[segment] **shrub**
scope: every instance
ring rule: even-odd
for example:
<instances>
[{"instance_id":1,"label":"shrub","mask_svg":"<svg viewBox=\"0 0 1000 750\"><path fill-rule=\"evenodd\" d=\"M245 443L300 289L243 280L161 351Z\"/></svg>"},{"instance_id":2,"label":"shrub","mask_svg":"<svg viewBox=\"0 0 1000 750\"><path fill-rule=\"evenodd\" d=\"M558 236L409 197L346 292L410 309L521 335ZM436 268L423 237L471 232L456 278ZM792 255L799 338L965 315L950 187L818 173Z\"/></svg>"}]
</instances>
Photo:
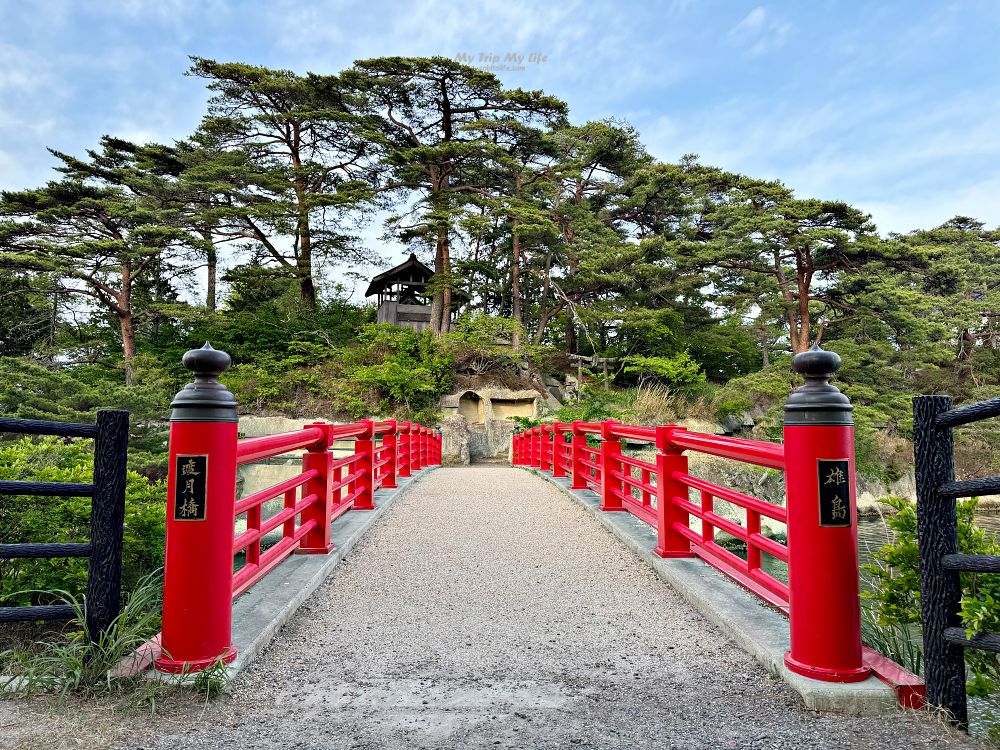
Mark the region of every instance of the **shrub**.
<instances>
[{"instance_id":1,"label":"shrub","mask_svg":"<svg viewBox=\"0 0 1000 750\"><path fill-rule=\"evenodd\" d=\"M865 607L869 610L870 627L898 642L904 642L909 634L913 638L903 646L911 650L918 647L921 621L919 556L917 540L917 514L915 504L900 498L886 498L882 501L896 509L896 514L887 518L886 523L893 532L893 539L873 555L874 562L864 566L873 587L863 594ZM962 592L961 611L964 626L969 634L1000 631L1000 578L989 574L961 573ZM965 652L969 675L967 693L986 700L987 709L984 717L991 739L1000 740L1000 656L994 653L970 649ZM975 524L975 511L979 499L957 501L958 545L960 553L1000 555L1000 542Z\"/></svg>"},{"instance_id":2,"label":"shrub","mask_svg":"<svg viewBox=\"0 0 1000 750\"><path fill-rule=\"evenodd\" d=\"M12 496L0 503L0 532L3 543L35 542L44 543L83 541L90 537L91 498ZM165 482L149 480L130 470L127 475L122 578L124 591L132 589L142 577L163 564L165 529ZM66 482L90 482L92 478L93 448L92 440L67 440L51 437L35 440L26 437L0 446L0 479ZM0 600L7 605L37 604L43 596L38 590L60 590L77 597L85 590L87 563L85 558L65 559L13 559L0 561Z\"/></svg>"},{"instance_id":3,"label":"shrub","mask_svg":"<svg viewBox=\"0 0 1000 750\"><path fill-rule=\"evenodd\" d=\"M625 364L624 373L640 375L640 384L644 379L653 378L675 388L686 388L705 382L706 376L698 364L686 350L670 357L652 356L629 356L624 359Z\"/></svg>"}]
</instances>

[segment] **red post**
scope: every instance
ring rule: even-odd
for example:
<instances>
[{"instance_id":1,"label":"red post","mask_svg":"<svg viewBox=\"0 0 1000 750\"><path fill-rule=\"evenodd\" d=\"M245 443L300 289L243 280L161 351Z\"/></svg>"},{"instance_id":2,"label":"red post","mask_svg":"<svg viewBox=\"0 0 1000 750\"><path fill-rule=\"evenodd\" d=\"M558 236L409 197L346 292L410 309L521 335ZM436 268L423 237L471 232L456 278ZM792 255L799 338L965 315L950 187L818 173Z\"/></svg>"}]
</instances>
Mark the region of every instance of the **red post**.
<instances>
[{"instance_id":1,"label":"red post","mask_svg":"<svg viewBox=\"0 0 1000 750\"><path fill-rule=\"evenodd\" d=\"M410 432L411 436L410 442L411 456L411 471L418 472L424 468L423 455L424 437L423 426L418 424L411 424L411 428Z\"/></svg>"},{"instance_id":2,"label":"red post","mask_svg":"<svg viewBox=\"0 0 1000 750\"><path fill-rule=\"evenodd\" d=\"M690 542L673 527L676 522L686 527L689 523L689 514L675 505L671 499L675 497L688 498L688 488L673 477L674 472L688 473L688 459L682 452L670 443L670 436L672 432L686 429L672 425L664 425L656 428L656 444L658 451L656 458L657 514L658 545L653 552L662 558L692 557Z\"/></svg>"},{"instance_id":3,"label":"red post","mask_svg":"<svg viewBox=\"0 0 1000 750\"><path fill-rule=\"evenodd\" d=\"M539 469L542 471L551 471L552 430L551 425L547 424L540 425L539 454Z\"/></svg>"},{"instance_id":4,"label":"red post","mask_svg":"<svg viewBox=\"0 0 1000 750\"><path fill-rule=\"evenodd\" d=\"M354 471L362 472L360 477L356 481L355 487L361 490L354 502L353 508L357 510L375 510L373 499L373 459L374 445L372 428L373 424L372 420L359 420L360 424L366 424L366 429L362 436L355 440L355 454L359 455L360 459L355 465Z\"/></svg>"},{"instance_id":5,"label":"red post","mask_svg":"<svg viewBox=\"0 0 1000 750\"><path fill-rule=\"evenodd\" d=\"M828 382L842 362L836 353L822 351L816 344L810 351L797 354L792 361L793 370L804 375L807 383L794 391L785 406L784 433L789 561L790 649L784 656L785 665L792 671L814 679L833 682L854 682L866 679L871 672L862 659L856 513L856 494L853 422L849 400Z\"/></svg>"},{"instance_id":6,"label":"red post","mask_svg":"<svg viewBox=\"0 0 1000 750\"><path fill-rule=\"evenodd\" d=\"M531 466L537 468L541 467L541 426L536 426L532 428L531 435Z\"/></svg>"},{"instance_id":7,"label":"red post","mask_svg":"<svg viewBox=\"0 0 1000 750\"><path fill-rule=\"evenodd\" d=\"M304 495L315 493L322 501L311 505L302 512L301 516L303 524L313 519L318 523L316 527L302 538L297 552L305 554L326 554L332 550L330 522L333 504L333 473L332 469L333 455L329 450L333 443L330 431L332 425L322 422L307 424L305 428L318 427L324 431L324 438L304 453L302 465L304 472L313 469L319 471L319 476L307 482L302 491Z\"/></svg>"},{"instance_id":8,"label":"red post","mask_svg":"<svg viewBox=\"0 0 1000 750\"><path fill-rule=\"evenodd\" d=\"M585 478L587 468L582 463L585 457L584 449L587 445L587 437L579 429L580 422L576 420L573 424L573 431L571 441L571 489L587 489L588 485Z\"/></svg>"},{"instance_id":9,"label":"red post","mask_svg":"<svg viewBox=\"0 0 1000 750\"><path fill-rule=\"evenodd\" d=\"M411 476L411 437L410 432L412 425L409 421L397 422L398 439L397 440L397 453L398 457L397 466L397 476L405 478Z\"/></svg>"},{"instance_id":10,"label":"red post","mask_svg":"<svg viewBox=\"0 0 1000 750\"><path fill-rule=\"evenodd\" d=\"M612 436L610 431L615 423L612 419L602 422L602 442L600 448L601 474L601 500L600 511L623 511L621 496L623 489L623 483L621 479L614 476L615 472L622 472L623 466L620 459L621 455L621 442Z\"/></svg>"},{"instance_id":11,"label":"red post","mask_svg":"<svg viewBox=\"0 0 1000 750\"><path fill-rule=\"evenodd\" d=\"M203 348L189 351L183 357L183 365L194 372L195 380L179 392L171 404L168 468L166 543L162 621L162 654L155 660L156 669L166 672L199 671L220 661L230 663L237 655L231 641L233 554L238 421L235 398L217 379L231 364L231 358L224 352L214 350L207 342Z\"/></svg>"},{"instance_id":12,"label":"red post","mask_svg":"<svg viewBox=\"0 0 1000 750\"><path fill-rule=\"evenodd\" d=\"M566 469L563 463L563 456L565 452L565 431L560 429L559 424L553 424L552 455L552 477L557 478L566 476Z\"/></svg>"},{"instance_id":13,"label":"red post","mask_svg":"<svg viewBox=\"0 0 1000 750\"><path fill-rule=\"evenodd\" d=\"M388 461L386 465L386 472L382 482L382 487L388 489L397 487L396 479L397 467L397 439L396 432L397 426L395 420L389 420L390 428L383 434L382 441L382 447L386 449L386 455L385 457Z\"/></svg>"}]
</instances>

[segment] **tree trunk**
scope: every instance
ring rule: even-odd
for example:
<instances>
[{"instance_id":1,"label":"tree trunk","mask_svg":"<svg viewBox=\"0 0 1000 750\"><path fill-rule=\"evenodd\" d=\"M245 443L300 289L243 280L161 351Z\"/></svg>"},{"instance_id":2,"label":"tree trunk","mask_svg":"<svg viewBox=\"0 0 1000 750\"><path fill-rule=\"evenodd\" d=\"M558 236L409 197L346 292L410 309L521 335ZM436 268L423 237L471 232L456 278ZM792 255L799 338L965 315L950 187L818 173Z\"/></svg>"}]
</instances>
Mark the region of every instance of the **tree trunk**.
<instances>
[{"instance_id":1,"label":"tree trunk","mask_svg":"<svg viewBox=\"0 0 1000 750\"><path fill-rule=\"evenodd\" d=\"M209 229L205 229L201 231L202 238L208 243L206 250L207 271L206 284L206 306L209 311L215 311L217 303L216 298L217 274L217 251L213 241L212 233Z\"/></svg>"},{"instance_id":2,"label":"tree trunk","mask_svg":"<svg viewBox=\"0 0 1000 750\"><path fill-rule=\"evenodd\" d=\"M294 179L294 188L296 196L298 251L296 262L296 274L299 280L301 298L310 309L316 309L316 295L312 271L312 258L311 231L309 217L308 198L304 176L297 175ZM299 138L296 129L294 149L292 156L292 162L296 171L300 170L302 166L298 152Z\"/></svg>"},{"instance_id":3,"label":"tree trunk","mask_svg":"<svg viewBox=\"0 0 1000 750\"><path fill-rule=\"evenodd\" d=\"M565 325L565 351L570 354L577 353L577 346L576 323L572 309L569 308Z\"/></svg>"},{"instance_id":4,"label":"tree trunk","mask_svg":"<svg viewBox=\"0 0 1000 750\"><path fill-rule=\"evenodd\" d=\"M450 253L449 239L446 232L444 239L443 264L446 281L442 296L441 319L441 333L448 333L450 330L452 295L451 282Z\"/></svg>"},{"instance_id":5,"label":"tree trunk","mask_svg":"<svg viewBox=\"0 0 1000 750\"><path fill-rule=\"evenodd\" d=\"M446 316L444 312L444 288L435 287L431 308L431 331L434 336L439 336L444 332L443 321ZM447 232L439 229L435 250L435 258L434 271L436 276L445 273L446 263L445 259L447 251Z\"/></svg>"},{"instance_id":6,"label":"tree trunk","mask_svg":"<svg viewBox=\"0 0 1000 750\"><path fill-rule=\"evenodd\" d=\"M134 363L136 352L136 342L134 322L134 317L131 307L131 286L133 282L132 267L126 261L121 268L121 290L114 300L113 308L119 319L122 338L125 375L125 383L128 387L133 384L135 372Z\"/></svg>"},{"instance_id":7,"label":"tree trunk","mask_svg":"<svg viewBox=\"0 0 1000 750\"><path fill-rule=\"evenodd\" d=\"M544 337L545 330L551 317L547 310L549 290L551 282L550 277L551 271L552 253L550 249L546 254L545 271L539 303L539 318L533 342L537 345L541 343Z\"/></svg>"},{"instance_id":8,"label":"tree trunk","mask_svg":"<svg viewBox=\"0 0 1000 750\"><path fill-rule=\"evenodd\" d=\"M519 233L518 229L520 222L516 218L512 222L512 252L511 275L511 296L512 316L517 325L514 330L512 341L512 347L514 351L519 351L521 344L522 307L521 302L520 273L520 263L521 253Z\"/></svg>"},{"instance_id":9,"label":"tree trunk","mask_svg":"<svg viewBox=\"0 0 1000 750\"><path fill-rule=\"evenodd\" d=\"M769 342L766 324L762 314L759 318L760 346L762 357L762 367L765 368L769 366Z\"/></svg>"},{"instance_id":10,"label":"tree trunk","mask_svg":"<svg viewBox=\"0 0 1000 750\"><path fill-rule=\"evenodd\" d=\"M118 312L122 337L125 374L125 384L131 386L134 381L135 372L134 359L136 355L136 343L134 323L134 317L130 309L124 308Z\"/></svg>"}]
</instances>

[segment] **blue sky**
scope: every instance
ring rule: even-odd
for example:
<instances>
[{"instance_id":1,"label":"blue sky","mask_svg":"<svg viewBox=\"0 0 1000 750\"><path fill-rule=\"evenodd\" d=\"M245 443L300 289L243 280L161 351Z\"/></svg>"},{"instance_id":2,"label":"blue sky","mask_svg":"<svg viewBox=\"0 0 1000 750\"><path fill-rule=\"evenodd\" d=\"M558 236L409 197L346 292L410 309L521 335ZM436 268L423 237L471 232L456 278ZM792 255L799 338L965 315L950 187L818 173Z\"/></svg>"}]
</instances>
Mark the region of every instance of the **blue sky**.
<instances>
[{"instance_id":1,"label":"blue sky","mask_svg":"<svg viewBox=\"0 0 1000 750\"><path fill-rule=\"evenodd\" d=\"M651 153L667 161L693 151L705 162L758 177L780 178L801 196L846 200L871 213L882 232L933 226L958 213L975 216L992 227L1000 224L1000 55L995 51L1000 25L1000 2L895 2L692 0L653 2L519 2L515 0L402 2L335 0L240 2L220 0L0 0L0 189L39 185L54 175L46 146L79 154L106 132L133 139L169 141L187 135L197 124L207 97L202 81L184 76L189 54L313 72L338 72L356 59L386 55L525 55L524 70L498 73L507 85L543 89L568 101L574 121L619 117L636 125ZM545 56L544 62L528 63L531 53Z\"/></svg>"}]
</instances>

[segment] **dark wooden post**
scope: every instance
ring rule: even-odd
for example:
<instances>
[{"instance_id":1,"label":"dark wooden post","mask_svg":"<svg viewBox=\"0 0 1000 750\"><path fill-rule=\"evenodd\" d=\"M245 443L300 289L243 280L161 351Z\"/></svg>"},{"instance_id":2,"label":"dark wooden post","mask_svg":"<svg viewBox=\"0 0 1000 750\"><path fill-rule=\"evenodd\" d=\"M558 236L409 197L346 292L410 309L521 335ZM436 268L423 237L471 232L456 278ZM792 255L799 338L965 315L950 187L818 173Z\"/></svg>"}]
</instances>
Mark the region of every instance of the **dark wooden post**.
<instances>
[{"instance_id":1,"label":"dark wooden post","mask_svg":"<svg viewBox=\"0 0 1000 750\"><path fill-rule=\"evenodd\" d=\"M957 553L957 517L954 499L942 497L939 489L943 483L954 481L953 438L951 428L935 426L936 416L951 409L952 401L947 395L917 396L913 400L914 426L914 445L917 503L917 523L921 576L921 604L923 625L924 669L928 704L944 708L951 713L956 723L963 727L968 726L964 648L945 639L945 628L962 626L959 610L961 595L960 573L944 568L943 556Z\"/></svg>"},{"instance_id":2,"label":"dark wooden post","mask_svg":"<svg viewBox=\"0 0 1000 750\"><path fill-rule=\"evenodd\" d=\"M121 573L129 417L129 412L122 410L99 410L97 414L94 465L92 513L91 520L91 548L86 595L86 627L91 641L96 642L119 614L121 605Z\"/></svg>"}]
</instances>

